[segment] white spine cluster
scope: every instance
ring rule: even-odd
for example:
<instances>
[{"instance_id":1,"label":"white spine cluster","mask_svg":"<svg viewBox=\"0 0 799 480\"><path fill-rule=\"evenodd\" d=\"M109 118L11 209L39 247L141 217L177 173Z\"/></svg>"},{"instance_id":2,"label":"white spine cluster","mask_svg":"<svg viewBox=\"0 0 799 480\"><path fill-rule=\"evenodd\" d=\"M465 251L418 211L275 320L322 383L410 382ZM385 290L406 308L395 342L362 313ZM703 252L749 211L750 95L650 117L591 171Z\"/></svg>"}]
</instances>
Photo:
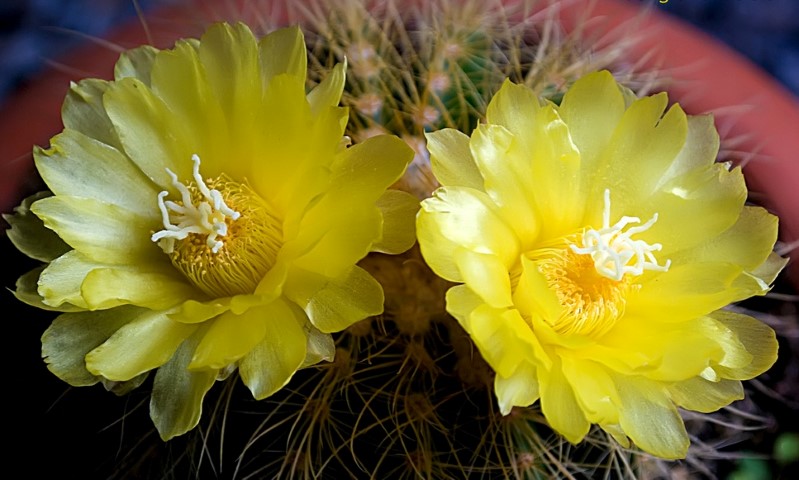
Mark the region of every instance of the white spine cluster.
<instances>
[{"instance_id":1,"label":"white spine cluster","mask_svg":"<svg viewBox=\"0 0 799 480\"><path fill-rule=\"evenodd\" d=\"M215 189L209 189L199 172L200 158L195 153L192 157L193 164L193 177L197 187L205 200L194 206L189 189L179 181L177 175L168 168L166 170L172 179L172 184L181 194L182 205L169 200L163 200L170 193L164 190L158 194L158 204L162 217L164 229L152 234L151 240L158 243L159 247L166 253L173 253L175 240L181 240L193 233L207 236L206 243L213 253L218 253L224 244L219 238L227 235L228 229L226 219L236 220L240 217L240 213L233 210L226 205L220 192Z\"/></svg>"},{"instance_id":2,"label":"white spine cluster","mask_svg":"<svg viewBox=\"0 0 799 480\"><path fill-rule=\"evenodd\" d=\"M664 265L660 265L652 253L662 249L662 245L658 243L651 245L642 240L633 240L631 236L648 230L657 220L659 214L655 213L651 219L642 225L623 230L629 224L640 223L640 218L624 216L611 227L610 222L610 191L606 188L604 196L603 224L601 230L589 229L584 232L582 238L582 247L572 244L571 249L576 253L590 255L599 274L605 277L619 282L625 274L640 275L646 270L661 271L667 271L672 263L668 259Z\"/></svg>"}]
</instances>

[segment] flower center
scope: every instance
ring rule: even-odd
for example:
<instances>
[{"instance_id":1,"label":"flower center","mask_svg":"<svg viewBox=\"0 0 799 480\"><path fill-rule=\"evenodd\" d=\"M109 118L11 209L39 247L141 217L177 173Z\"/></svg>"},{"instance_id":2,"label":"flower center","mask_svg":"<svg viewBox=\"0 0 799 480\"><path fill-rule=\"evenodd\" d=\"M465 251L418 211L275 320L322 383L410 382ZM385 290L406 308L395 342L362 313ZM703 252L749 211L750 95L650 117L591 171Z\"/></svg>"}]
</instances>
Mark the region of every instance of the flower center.
<instances>
[{"instance_id":1,"label":"flower center","mask_svg":"<svg viewBox=\"0 0 799 480\"><path fill-rule=\"evenodd\" d=\"M623 216L614 225L610 226L610 191L605 189L602 229L589 228L582 233L569 236L563 241L568 248L557 247L540 249L529 254L546 280L549 288L554 291L563 309L560 318L547 320L557 332L565 335L576 334L597 337L607 332L624 313L627 295L640 287L633 282L633 277L640 275L646 270L667 271L671 264L670 259L663 265L659 264L653 253L662 249L660 244L649 244L642 240L630 237L647 230L657 221L657 213L643 225L625 229L630 224L641 223L639 218Z\"/></svg>"},{"instance_id":2,"label":"flower center","mask_svg":"<svg viewBox=\"0 0 799 480\"><path fill-rule=\"evenodd\" d=\"M224 175L205 181L200 174L200 158L193 154L193 182L187 185L182 184L173 172L167 169L173 184L182 197L178 201L164 200L170 193L164 190L158 194L158 204L162 217L164 229L154 233L150 238L169 256L174 266L184 274L191 283L210 296L215 298L253 292L258 283L274 264L282 242L282 232L281 223L263 199L247 185L233 181Z\"/></svg>"},{"instance_id":3,"label":"flower center","mask_svg":"<svg viewBox=\"0 0 799 480\"><path fill-rule=\"evenodd\" d=\"M631 236L648 230L656 222L658 217L657 213L645 224L624 230L629 224L640 223L640 218L634 217L622 216L620 220L611 227L610 222L610 192L607 188L604 193L603 225L600 230L588 229L582 235L582 247L573 244L569 246L575 253L589 255L593 259L595 268L600 275L613 280L620 281L625 274L640 275L646 270L661 271L667 271L672 261L667 260L665 265L659 265L652 252L662 250L662 245L658 243L650 245L642 240L633 240Z\"/></svg>"}]
</instances>

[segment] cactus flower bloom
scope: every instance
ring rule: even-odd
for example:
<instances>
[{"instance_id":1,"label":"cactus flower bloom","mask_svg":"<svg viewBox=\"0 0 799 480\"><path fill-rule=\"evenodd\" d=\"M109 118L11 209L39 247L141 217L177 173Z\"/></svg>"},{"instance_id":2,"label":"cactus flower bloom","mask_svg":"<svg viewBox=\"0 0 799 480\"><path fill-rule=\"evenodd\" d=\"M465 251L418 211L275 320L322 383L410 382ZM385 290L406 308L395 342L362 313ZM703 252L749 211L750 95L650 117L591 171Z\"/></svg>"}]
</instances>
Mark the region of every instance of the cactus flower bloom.
<instances>
[{"instance_id":1,"label":"cactus flower bloom","mask_svg":"<svg viewBox=\"0 0 799 480\"><path fill-rule=\"evenodd\" d=\"M417 215L417 233L424 258L438 275L457 284L447 292L447 308L469 334L495 373L494 388L502 414L538 402L550 426L574 444L580 442L595 423L625 446L632 440L639 448L663 458L683 458L690 442L677 407L703 412L714 411L743 396L741 381L765 372L776 360L777 344L773 330L753 318L721 309L732 302L765 293L786 261L772 252L777 233L777 219L760 207L744 206L747 193L741 170L715 161L720 141L710 116L687 116L678 104L668 108L665 93L638 99L605 71L584 76L567 91L560 105L539 101L528 88L506 82L488 105L486 120L470 137L451 129L427 134L433 170L441 185Z\"/></svg>"},{"instance_id":2,"label":"cactus flower bloom","mask_svg":"<svg viewBox=\"0 0 799 480\"><path fill-rule=\"evenodd\" d=\"M121 391L139 385L149 371L156 369L150 408L152 419L164 440L186 432L199 422L203 397L215 382L236 370L256 399L265 398L284 386L298 369L334 356L331 334L383 309L382 286L355 263L371 252L400 253L412 246L414 216L418 205L409 194L386 189L400 177L414 154L401 140L383 135L349 148L343 135L349 112L338 106L344 85L344 64L337 65L323 82L306 94L306 48L299 28L280 29L258 40L245 25L215 24L198 40L179 41L170 51L142 47L123 54L116 65L114 81L88 79L72 85L63 108L64 131L53 138L49 149L34 149L35 165L54 195L37 198L11 218L12 238L22 251L50 263L20 279L16 296L40 307L63 312L42 336L43 354L51 371L74 386L102 383ZM44 223L39 236L25 236L38 217Z\"/></svg>"}]
</instances>

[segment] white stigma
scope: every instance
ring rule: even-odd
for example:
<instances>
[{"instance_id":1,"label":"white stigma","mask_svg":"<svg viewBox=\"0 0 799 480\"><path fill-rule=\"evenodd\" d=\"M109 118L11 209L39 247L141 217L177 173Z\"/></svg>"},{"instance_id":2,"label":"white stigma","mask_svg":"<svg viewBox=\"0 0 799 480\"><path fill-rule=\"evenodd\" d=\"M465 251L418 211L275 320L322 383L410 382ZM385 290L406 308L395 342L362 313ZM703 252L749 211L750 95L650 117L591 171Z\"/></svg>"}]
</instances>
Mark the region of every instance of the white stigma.
<instances>
[{"instance_id":1,"label":"white stigma","mask_svg":"<svg viewBox=\"0 0 799 480\"><path fill-rule=\"evenodd\" d=\"M611 227L610 223L610 191L606 188L604 196L603 224L601 230L589 229L584 232L582 238L583 247L579 247L573 244L569 246L576 253L590 255L599 274L605 277L619 282L625 274L640 275L646 270L659 271L667 271L672 262L668 259L664 265L660 265L652 253L662 249L662 245L658 243L651 245L642 240L633 240L631 236L648 230L657 220L659 214L655 213L651 219L642 225L623 230L629 224L640 223L640 218L624 216Z\"/></svg>"},{"instance_id":2,"label":"white stigma","mask_svg":"<svg viewBox=\"0 0 799 480\"><path fill-rule=\"evenodd\" d=\"M169 200L163 200L170 193L164 190L158 194L158 204L162 217L164 229L152 234L151 240L158 243L159 247L168 254L173 252L175 240L181 240L193 233L207 236L206 243L213 253L218 253L224 244L219 238L227 235L227 229L226 219L236 220L240 217L240 213L233 210L226 205L220 192L215 189L209 189L199 172L200 160L198 154L192 155L193 167L193 177L197 187L205 200L195 206L192 201L191 194L187 186L180 182L176 174L167 168L167 172L172 179L172 184L181 194L182 205Z\"/></svg>"}]
</instances>

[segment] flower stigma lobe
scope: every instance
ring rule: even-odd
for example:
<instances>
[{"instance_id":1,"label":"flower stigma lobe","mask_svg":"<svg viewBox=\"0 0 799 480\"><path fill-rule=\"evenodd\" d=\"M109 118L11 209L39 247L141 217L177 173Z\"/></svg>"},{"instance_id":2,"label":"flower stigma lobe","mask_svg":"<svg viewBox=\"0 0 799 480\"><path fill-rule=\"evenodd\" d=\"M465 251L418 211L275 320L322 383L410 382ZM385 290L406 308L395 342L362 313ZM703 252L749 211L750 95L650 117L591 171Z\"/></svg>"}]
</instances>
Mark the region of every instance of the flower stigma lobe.
<instances>
[{"instance_id":1,"label":"flower stigma lobe","mask_svg":"<svg viewBox=\"0 0 799 480\"><path fill-rule=\"evenodd\" d=\"M658 216L656 212L651 219L642 225L623 230L629 224L640 223L640 218L624 216L615 224L610 226L610 189L605 189L604 194L603 225L599 231L592 228L585 231L582 236L583 248L571 243L570 248L577 254L590 255L599 274L611 280L621 281L625 274L640 275L646 270L666 272L672 263L668 259L664 265L659 265L652 252L662 250L662 245L658 243L651 245L642 240L632 240L632 235L646 231L657 221ZM634 264L628 265L632 259Z\"/></svg>"},{"instance_id":2,"label":"flower stigma lobe","mask_svg":"<svg viewBox=\"0 0 799 480\"><path fill-rule=\"evenodd\" d=\"M173 186L180 192L182 199L182 205L169 200L163 201L169 192L165 191L160 192L158 196L158 203L162 218L164 229L153 234L151 240L158 243L159 247L167 254L173 253L175 240L183 240L191 234L207 235L206 241L213 254L217 254L224 244L218 237L225 237L228 232L227 219L236 220L241 216L239 212L232 210L225 202L219 190L209 189L199 173L200 157L195 153L192 157L193 164L193 175L196 185L204 200L195 206L193 202L191 193L187 187L179 181L176 174L167 168L166 170L172 179Z\"/></svg>"}]
</instances>

